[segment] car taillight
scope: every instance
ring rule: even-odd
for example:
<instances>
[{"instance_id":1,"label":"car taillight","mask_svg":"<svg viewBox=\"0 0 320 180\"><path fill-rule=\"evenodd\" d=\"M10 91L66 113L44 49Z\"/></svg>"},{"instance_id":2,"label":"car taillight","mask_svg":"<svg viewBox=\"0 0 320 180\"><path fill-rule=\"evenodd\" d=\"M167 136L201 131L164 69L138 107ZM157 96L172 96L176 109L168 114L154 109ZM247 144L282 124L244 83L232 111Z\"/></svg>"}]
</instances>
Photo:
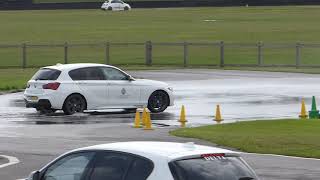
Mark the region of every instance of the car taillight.
<instances>
[{"instance_id":1,"label":"car taillight","mask_svg":"<svg viewBox=\"0 0 320 180\"><path fill-rule=\"evenodd\" d=\"M47 89L56 90L59 88L60 84L61 83L56 82L54 83L50 83L43 85L43 89Z\"/></svg>"}]
</instances>

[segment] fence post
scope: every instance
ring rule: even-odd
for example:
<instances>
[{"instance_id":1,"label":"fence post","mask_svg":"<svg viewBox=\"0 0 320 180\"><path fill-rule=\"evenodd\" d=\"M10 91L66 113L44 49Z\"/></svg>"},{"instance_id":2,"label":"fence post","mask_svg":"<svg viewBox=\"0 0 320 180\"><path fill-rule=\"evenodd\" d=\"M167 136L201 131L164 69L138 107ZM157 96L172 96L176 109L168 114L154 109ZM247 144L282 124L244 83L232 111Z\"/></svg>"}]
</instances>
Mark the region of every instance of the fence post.
<instances>
[{"instance_id":1,"label":"fence post","mask_svg":"<svg viewBox=\"0 0 320 180\"><path fill-rule=\"evenodd\" d=\"M184 47L184 67L187 67L188 63L188 43L186 42L185 41L183 45Z\"/></svg>"},{"instance_id":2,"label":"fence post","mask_svg":"<svg viewBox=\"0 0 320 180\"><path fill-rule=\"evenodd\" d=\"M220 43L220 67L223 68L224 66L224 43L222 40Z\"/></svg>"},{"instance_id":3,"label":"fence post","mask_svg":"<svg viewBox=\"0 0 320 180\"><path fill-rule=\"evenodd\" d=\"M110 64L110 44L108 41L105 45L105 62L107 65Z\"/></svg>"},{"instance_id":4,"label":"fence post","mask_svg":"<svg viewBox=\"0 0 320 180\"><path fill-rule=\"evenodd\" d=\"M262 42L258 42L258 66L262 66L263 64L263 52L262 54L263 43Z\"/></svg>"},{"instance_id":5,"label":"fence post","mask_svg":"<svg viewBox=\"0 0 320 180\"><path fill-rule=\"evenodd\" d=\"M302 44L298 43L296 45L296 68L299 68L301 60L301 45Z\"/></svg>"},{"instance_id":6,"label":"fence post","mask_svg":"<svg viewBox=\"0 0 320 180\"><path fill-rule=\"evenodd\" d=\"M64 44L64 64L68 64L68 44L66 41Z\"/></svg>"},{"instance_id":7,"label":"fence post","mask_svg":"<svg viewBox=\"0 0 320 180\"><path fill-rule=\"evenodd\" d=\"M26 43L23 43L22 46L22 68L26 68L27 61L26 50L27 46Z\"/></svg>"},{"instance_id":8,"label":"fence post","mask_svg":"<svg viewBox=\"0 0 320 180\"><path fill-rule=\"evenodd\" d=\"M145 54L146 64L147 66L151 66L152 64L152 43L151 41L147 41L145 44Z\"/></svg>"}]
</instances>

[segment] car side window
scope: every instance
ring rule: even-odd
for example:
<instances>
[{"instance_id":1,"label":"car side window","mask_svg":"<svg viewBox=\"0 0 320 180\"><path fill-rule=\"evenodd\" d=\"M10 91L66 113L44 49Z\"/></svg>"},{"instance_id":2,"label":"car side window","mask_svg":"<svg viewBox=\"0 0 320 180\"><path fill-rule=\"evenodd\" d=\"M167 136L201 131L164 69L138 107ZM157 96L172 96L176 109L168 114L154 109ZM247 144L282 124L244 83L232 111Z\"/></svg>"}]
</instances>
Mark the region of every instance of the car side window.
<instances>
[{"instance_id":1,"label":"car side window","mask_svg":"<svg viewBox=\"0 0 320 180\"><path fill-rule=\"evenodd\" d=\"M151 173L154 167L153 163L149 160L141 158L134 158L134 160L131 165L125 180L146 180Z\"/></svg>"},{"instance_id":2,"label":"car side window","mask_svg":"<svg viewBox=\"0 0 320 180\"><path fill-rule=\"evenodd\" d=\"M102 68L102 70L107 81L108 80L128 80L128 76L122 72L114 68L108 67L104 68Z\"/></svg>"},{"instance_id":3,"label":"car side window","mask_svg":"<svg viewBox=\"0 0 320 180\"><path fill-rule=\"evenodd\" d=\"M98 155L98 157L94 164L91 176L90 175L90 180L123 180L128 169L132 161L132 157L125 154L112 152L104 152Z\"/></svg>"},{"instance_id":4,"label":"car side window","mask_svg":"<svg viewBox=\"0 0 320 180\"><path fill-rule=\"evenodd\" d=\"M72 80L105 80L105 77L103 73L99 67L90 67L88 68L83 68L72 70L69 72L69 76L70 76Z\"/></svg>"},{"instance_id":5,"label":"car side window","mask_svg":"<svg viewBox=\"0 0 320 180\"><path fill-rule=\"evenodd\" d=\"M43 176L44 177L40 180L81 180L82 176L84 176L85 172L86 171L91 160L92 160L95 153L91 152L86 152L88 153L80 153L72 154L61 159L56 162L48 168L47 169Z\"/></svg>"}]
</instances>

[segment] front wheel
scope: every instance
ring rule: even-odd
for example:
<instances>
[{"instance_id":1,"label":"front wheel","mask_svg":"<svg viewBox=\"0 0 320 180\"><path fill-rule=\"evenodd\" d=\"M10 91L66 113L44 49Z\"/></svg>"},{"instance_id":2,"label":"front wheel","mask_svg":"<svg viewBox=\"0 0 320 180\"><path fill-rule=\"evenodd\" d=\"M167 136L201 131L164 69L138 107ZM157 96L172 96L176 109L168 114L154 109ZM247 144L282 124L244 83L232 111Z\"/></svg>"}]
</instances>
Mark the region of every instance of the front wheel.
<instances>
[{"instance_id":1,"label":"front wheel","mask_svg":"<svg viewBox=\"0 0 320 180\"><path fill-rule=\"evenodd\" d=\"M71 115L77 112L82 112L84 111L86 107L86 103L84 98L80 95L78 94L74 94L70 96L65 100L63 107L64 114L69 115Z\"/></svg>"},{"instance_id":2,"label":"front wheel","mask_svg":"<svg viewBox=\"0 0 320 180\"><path fill-rule=\"evenodd\" d=\"M129 10L129 7L125 6L127 7L124 7L124 9L125 11Z\"/></svg>"},{"instance_id":3,"label":"front wheel","mask_svg":"<svg viewBox=\"0 0 320 180\"><path fill-rule=\"evenodd\" d=\"M107 10L112 11L112 7L108 7Z\"/></svg>"},{"instance_id":4,"label":"front wheel","mask_svg":"<svg viewBox=\"0 0 320 180\"><path fill-rule=\"evenodd\" d=\"M163 91L154 91L149 98L148 103L148 108L151 112L156 113L163 112L169 105L169 97L167 93Z\"/></svg>"}]
</instances>

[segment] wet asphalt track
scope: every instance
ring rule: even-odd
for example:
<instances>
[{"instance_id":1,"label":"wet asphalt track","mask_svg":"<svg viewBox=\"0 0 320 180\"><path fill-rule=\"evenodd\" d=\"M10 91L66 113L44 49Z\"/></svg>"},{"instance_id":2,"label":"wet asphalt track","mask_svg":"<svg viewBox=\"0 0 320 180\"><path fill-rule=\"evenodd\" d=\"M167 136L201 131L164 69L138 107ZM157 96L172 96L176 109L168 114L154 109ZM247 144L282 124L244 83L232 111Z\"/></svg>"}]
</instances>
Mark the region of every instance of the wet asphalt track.
<instances>
[{"instance_id":1,"label":"wet asphalt track","mask_svg":"<svg viewBox=\"0 0 320 180\"><path fill-rule=\"evenodd\" d=\"M165 81L173 86L176 98L175 106L168 108L165 113L151 115L157 131L146 133L128 127L133 120L134 114L115 112L88 113L65 116L60 112L49 116L37 114L34 109L25 109L21 93L8 94L0 96L0 154L4 154L18 157L21 163L0 170L0 180L7 180L16 179L24 177L32 170L36 169L57 155L67 150L83 146L116 141L142 140L177 141L183 142L191 140L167 136L167 132L176 127L180 109L182 104L186 106L187 118L191 127L202 124L211 124L215 110L215 104L221 104L222 114L226 122L238 121L251 119L277 118L282 117L286 118L297 117L300 107L300 101L303 96L309 108L312 95L320 96L320 85L316 84L320 79L320 75L314 75L283 73L207 70L168 70L166 71L148 71L130 72L133 76ZM320 179L320 161L256 155L245 155L245 157L263 179ZM197 141L202 144L205 142Z\"/></svg>"}]
</instances>

